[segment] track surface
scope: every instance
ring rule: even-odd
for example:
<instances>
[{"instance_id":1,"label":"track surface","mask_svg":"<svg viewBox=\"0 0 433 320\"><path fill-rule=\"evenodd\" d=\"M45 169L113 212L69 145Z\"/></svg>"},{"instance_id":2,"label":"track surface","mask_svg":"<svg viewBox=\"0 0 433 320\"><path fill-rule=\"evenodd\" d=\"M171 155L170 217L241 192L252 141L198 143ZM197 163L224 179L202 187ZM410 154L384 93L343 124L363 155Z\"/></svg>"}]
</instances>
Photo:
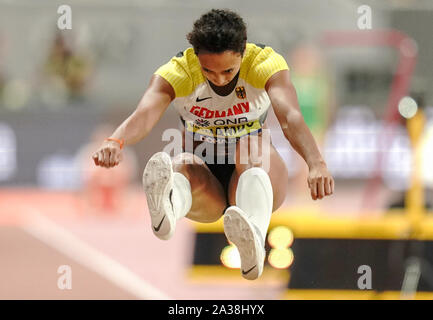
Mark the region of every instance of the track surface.
<instances>
[{"instance_id":1,"label":"track surface","mask_svg":"<svg viewBox=\"0 0 433 320\"><path fill-rule=\"evenodd\" d=\"M194 281L187 277L193 251L193 229L189 221L184 219L178 223L175 235L168 241L162 241L155 237L150 228L150 219L146 212L146 200L141 189L137 188L129 197L128 205L119 212L94 211L83 205L80 196L74 193L52 192L26 189L8 190L0 190L0 299L247 299L280 299L285 288L285 284L272 284L261 282L252 282L242 279L240 273L238 280L200 282ZM59 290L57 283L62 274L58 274L58 268L63 265L71 266L72 275L72 290Z\"/></svg>"}]
</instances>

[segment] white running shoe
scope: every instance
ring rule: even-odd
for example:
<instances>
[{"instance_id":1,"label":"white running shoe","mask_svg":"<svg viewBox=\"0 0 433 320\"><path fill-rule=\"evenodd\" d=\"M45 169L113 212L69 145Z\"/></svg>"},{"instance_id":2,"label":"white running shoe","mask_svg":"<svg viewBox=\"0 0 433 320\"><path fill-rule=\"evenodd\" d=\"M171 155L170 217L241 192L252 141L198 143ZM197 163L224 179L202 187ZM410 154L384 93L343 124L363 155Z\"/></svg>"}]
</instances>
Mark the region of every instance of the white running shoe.
<instances>
[{"instance_id":1,"label":"white running shoe","mask_svg":"<svg viewBox=\"0 0 433 320\"><path fill-rule=\"evenodd\" d=\"M265 253L264 242L261 238L260 232L249 222L245 213L238 206L231 206L225 211L224 218L224 231L228 240L236 246L239 252L241 261L241 269L242 275L245 279L252 280L257 279L262 274L265 257Z\"/></svg>"},{"instance_id":2,"label":"white running shoe","mask_svg":"<svg viewBox=\"0 0 433 320\"><path fill-rule=\"evenodd\" d=\"M176 219L171 198L173 185L173 174L172 163L169 155L164 152L158 152L151 157L146 166L143 173L143 184L147 199L148 208L150 213L153 233L159 238L163 240L168 240L174 233L176 225Z\"/></svg>"}]
</instances>

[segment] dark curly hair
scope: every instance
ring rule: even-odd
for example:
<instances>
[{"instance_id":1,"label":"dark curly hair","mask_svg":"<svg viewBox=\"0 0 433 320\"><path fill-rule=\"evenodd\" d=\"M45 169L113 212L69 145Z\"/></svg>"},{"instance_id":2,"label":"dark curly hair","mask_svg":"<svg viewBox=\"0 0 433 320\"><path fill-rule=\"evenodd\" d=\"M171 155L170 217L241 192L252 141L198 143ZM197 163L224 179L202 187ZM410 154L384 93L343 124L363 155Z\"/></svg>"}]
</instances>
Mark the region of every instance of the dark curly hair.
<instances>
[{"instance_id":1,"label":"dark curly hair","mask_svg":"<svg viewBox=\"0 0 433 320\"><path fill-rule=\"evenodd\" d=\"M200 53L202 51L213 53L220 53L228 50L243 54L246 46L247 35L246 26L242 18L235 12L225 9L212 9L212 10L202 15L199 19L194 22L193 30L187 34L187 39L193 47L196 54Z\"/></svg>"}]
</instances>

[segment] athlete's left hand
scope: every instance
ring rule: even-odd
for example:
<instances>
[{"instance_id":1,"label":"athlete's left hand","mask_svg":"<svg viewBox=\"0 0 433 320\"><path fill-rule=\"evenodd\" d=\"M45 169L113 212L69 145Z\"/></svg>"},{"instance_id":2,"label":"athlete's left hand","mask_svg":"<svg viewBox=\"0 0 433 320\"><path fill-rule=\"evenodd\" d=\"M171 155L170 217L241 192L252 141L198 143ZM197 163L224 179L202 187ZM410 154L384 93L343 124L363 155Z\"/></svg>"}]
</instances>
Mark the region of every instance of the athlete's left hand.
<instances>
[{"instance_id":1,"label":"athlete's left hand","mask_svg":"<svg viewBox=\"0 0 433 320\"><path fill-rule=\"evenodd\" d=\"M334 193L334 180L327 168L325 164L320 164L310 167L308 178L308 185L311 192L311 196L313 200L321 199L326 196L328 196Z\"/></svg>"}]
</instances>

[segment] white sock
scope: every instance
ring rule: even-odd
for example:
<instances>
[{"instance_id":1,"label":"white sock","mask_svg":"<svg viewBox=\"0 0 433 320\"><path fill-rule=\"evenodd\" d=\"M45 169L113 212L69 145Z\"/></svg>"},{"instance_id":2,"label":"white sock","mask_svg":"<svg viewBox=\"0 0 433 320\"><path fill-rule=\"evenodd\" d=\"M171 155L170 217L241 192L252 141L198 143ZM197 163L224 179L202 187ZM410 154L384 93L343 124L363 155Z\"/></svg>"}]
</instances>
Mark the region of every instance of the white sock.
<instances>
[{"instance_id":1,"label":"white sock","mask_svg":"<svg viewBox=\"0 0 433 320\"><path fill-rule=\"evenodd\" d=\"M191 186L187 178L182 174L174 171L173 178L173 190L172 199L175 216L179 219L184 217L190 211L192 202Z\"/></svg>"},{"instance_id":2,"label":"white sock","mask_svg":"<svg viewBox=\"0 0 433 320\"><path fill-rule=\"evenodd\" d=\"M263 241L265 240L271 217L273 206L273 191L269 176L263 169L255 167L243 172L240 177L236 191L236 205L245 212L249 219L257 228L260 232Z\"/></svg>"}]
</instances>

